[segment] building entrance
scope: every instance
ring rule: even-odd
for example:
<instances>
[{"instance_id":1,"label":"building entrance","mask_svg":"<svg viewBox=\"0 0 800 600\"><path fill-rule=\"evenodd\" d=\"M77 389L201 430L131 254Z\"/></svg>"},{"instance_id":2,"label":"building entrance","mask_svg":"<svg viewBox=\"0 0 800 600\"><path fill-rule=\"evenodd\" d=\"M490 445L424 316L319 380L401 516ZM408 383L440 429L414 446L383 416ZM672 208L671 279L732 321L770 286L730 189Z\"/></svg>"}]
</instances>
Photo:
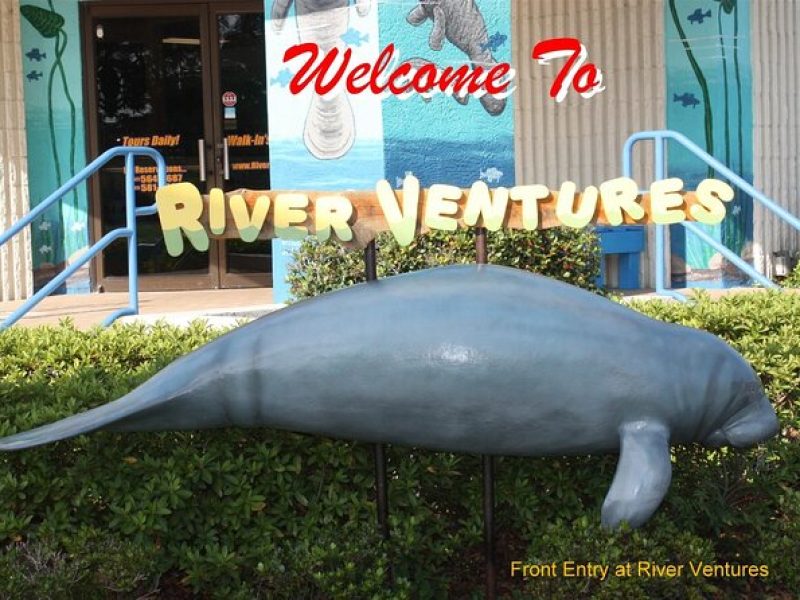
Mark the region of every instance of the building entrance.
<instances>
[{"instance_id":1,"label":"building entrance","mask_svg":"<svg viewBox=\"0 0 800 600\"><path fill-rule=\"evenodd\" d=\"M263 1L143 2L104 1L86 3L83 16L89 148L93 157L117 145L150 146L164 154L168 167L168 182L189 181L205 192L216 186L226 191L241 188L268 189L270 183ZM212 241L208 252L188 251L176 258L166 252L157 216L138 218L140 288L149 290L271 286L271 245L269 241L246 244L238 240ZM93 239L125 223L124 171L122 159L103 168L91 184ZM109 291L127 289L126 245L123 240L107 248L95 274L95 281ZM143 161L136 170L137 203L144 206L154 202L156 169Z\"/></svg>"}]
</instances>

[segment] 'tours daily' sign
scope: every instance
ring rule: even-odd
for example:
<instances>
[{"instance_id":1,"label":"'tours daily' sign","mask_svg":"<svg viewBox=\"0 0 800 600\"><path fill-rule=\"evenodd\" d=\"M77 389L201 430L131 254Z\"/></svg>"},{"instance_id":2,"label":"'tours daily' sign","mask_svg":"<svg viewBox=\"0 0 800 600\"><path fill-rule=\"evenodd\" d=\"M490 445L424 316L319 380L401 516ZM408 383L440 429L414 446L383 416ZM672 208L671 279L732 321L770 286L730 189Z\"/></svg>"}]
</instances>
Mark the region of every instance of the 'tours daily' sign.
<instances>
[{"instance_id":1,"label":"'tours daily' sign","mask_svg":"<svg viewBox=\"0 0 800 600\"><path fill-rule=\"evenodd\" d=\"M246 242L272 238L299 240L313 234L322 241L334 238L347 245L363 248L380 232L390 231L401 245L409 245L417 234L431 230L454 231L460 227L485 227L489 230L512 229L534 230L560 226L582 228L592 224L672 224L690 220L712 225L720 223L726 215L725 203L733 199L734 191L727 183L714 179L702 180L695 191L685 192L682 180L674 178L654 182L646 193L640 194L638 183L629 178L617 178L579 191L574 182L564 182L556 192L543 185L527 185L491 189L481 180L466 190L449 185L437 184L422 190L417 179L409 175L405 180L402 191L393 190L387 180L379 181L374 191L321 192L317 191L260 191L240 190L226 193L216 188L204 197L192 183L178 183L158 188L156 202L167 249L170 255L178 257L184 250L183 235L199 251L208 250L209 238L239 238Z\"/></svg>"}]
</instances>

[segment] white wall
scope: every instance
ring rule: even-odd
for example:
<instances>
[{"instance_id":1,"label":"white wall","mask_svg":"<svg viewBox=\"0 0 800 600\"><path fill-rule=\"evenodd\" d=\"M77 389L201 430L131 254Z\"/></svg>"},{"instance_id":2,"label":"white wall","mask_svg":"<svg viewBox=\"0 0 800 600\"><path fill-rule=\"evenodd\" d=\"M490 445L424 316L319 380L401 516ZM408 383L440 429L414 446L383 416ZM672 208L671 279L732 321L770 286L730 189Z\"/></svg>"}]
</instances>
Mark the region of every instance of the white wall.
<instances>
[{"instance_id":1,"label":"white wall","mask_svg":"<svg viewBox=\"0 0 800 600\"><path fill-rule=\"evenodd\" d=\"M555 187L568 178L584 186L622 175L621 154L624 142L631 133L646 129L663 129L665 124L664 10L662 0L513 0L513 22L514 64L520 69L515 104L517 179L518 183L543 183ZM586 100L572 91L560 105L550 98L548 92L561 61L556 65L541 66L530 58L534 43L545 38L566 36L577 37L587 46L590 60L604 71L606 91ZM639 150L635 176L644 188L652 179L652 154ZM642 256L642 284L652 287L650 252ZM612 264L610 280L614 284L614 270ZM651 247L653 235L648 235L648 243Z\"/></svg>"},{"instance_id":2,"label":"white wall","mask_svg":"<svg viewBox=\"0 0 800 600\"><path fill-rule=\"evenodd\" d=\"M751 0L754 134L754 187L795 215L800 215L800 100L798 96L800 82L800 0ZM800 252L800 235L792 228L782 223L757 203L754 207L754 256L756 268L772 276L772 252L780 250Z\"/></svg>"},{"instance_id":3,"label":"white wall","mask_svg":"<svg viewBox=\"0 0 800 600\"><path fill-rule=\"evenodd\" d=\"M0 0L0 231L4 231L29 210L27 183L27 160L22 83L23 79L19 22L19 0ZM29 228L0 248L0 301L24 299L32 295L32 275L30 233Z\"/></svg>"}]
</instances>

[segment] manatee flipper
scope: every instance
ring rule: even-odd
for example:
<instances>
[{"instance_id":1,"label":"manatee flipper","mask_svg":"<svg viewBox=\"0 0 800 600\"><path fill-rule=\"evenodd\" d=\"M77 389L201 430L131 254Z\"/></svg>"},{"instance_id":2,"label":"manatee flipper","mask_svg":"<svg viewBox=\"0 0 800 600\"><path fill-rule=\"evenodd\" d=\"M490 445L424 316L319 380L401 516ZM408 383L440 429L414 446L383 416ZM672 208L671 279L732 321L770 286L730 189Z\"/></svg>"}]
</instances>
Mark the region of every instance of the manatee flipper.
<instances>
[{"instance_id":1,"label":"manatee flipper","mask_svg":"<svg viewBox=\"0 0 800 600\"><path fill-rule=\"evenodd\" d=\"M433 19L433 27L429 39L429 45L432 50L437 51L442 50L446 28L446 17L443 9L439 6L435 6L433 10L434 14Z\"/></svg>"},{"instance_id":2,"label":"manatee flipper","mask_svg":"<svg viewBox=\"0 0 800 600\"><path fill-rule=\"evenodd\" d=\"M601 519L604 527L615 528L625 521L632 527L639 527L649 519L661 503L668 490L671 478L671 467L669 437L669 431L663 424L644 421L624 423L620 428L620 456L614 479L603 504Z\"/></svg>"},{"instance_id":3,"label":"manatee flipper","mask_svg":"<svg viewBox=\"0 0 800 600\"><path fill-rule=\"evenodd\" d=\"M422 5L418 5L408 13L406 19L408 23L414 26L418 26L425 22L428 17Z\"/></svg>"}]
</instances>

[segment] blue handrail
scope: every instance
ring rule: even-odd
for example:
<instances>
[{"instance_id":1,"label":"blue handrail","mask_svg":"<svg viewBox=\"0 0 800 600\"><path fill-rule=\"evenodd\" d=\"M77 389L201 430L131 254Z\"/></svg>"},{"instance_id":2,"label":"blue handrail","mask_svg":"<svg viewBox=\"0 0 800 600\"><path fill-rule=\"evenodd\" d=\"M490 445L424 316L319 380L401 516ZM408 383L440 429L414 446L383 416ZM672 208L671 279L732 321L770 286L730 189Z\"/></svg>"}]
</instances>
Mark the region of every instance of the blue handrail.
<instances>
[{"instance_id":1,"label":"blue handrail","mask_svg":"<svg viewBox=\"0 0 800 600\"><path fill-rule=\"evenodd\" d=\"M115 240L123 238L128 238L128 273L129 305L113 313L102 322L105 327L121 316L138 314L138 269L136 217L157 214L156 204L137 208L135 200L135 156L149 157L156 163L158 187L166 185L166 164L162 155L156 150L146 147L115 147L106 151L78 172L5 232L0 233L0 246L24 229L56 202L86 180L112 159L121 156L125 156L125 182L126 226L110 231L85 251L82 255L9 315L0 325L0 330L5 329L14 324L42 300L63 284L73 274Z\"/></svg>"},{"instance_id":2,"label":"blue handrail","mask_svg":"<svg viewBox=\"0 0 800 600\"><path fill-rule=\"evenodd\" d=\"M800 220L760 192L744 179L679 132L668 130L655 130L636 133L630 136L625 143L622 156L624 177L632 177L632 157L635 144L644 140L653 140L655 144L655 180L666 178L666 147L669 140L675 141L708 165L742 191L746 193L791 226L800 231ZM694 222L682 222L682 226L718 251L728 260L751 278L768 288L778 288L779 286L759 272L734 252L710 236ZM656 293L684 301L688 300L685 296L668 288L666 281L665 265L666 249L665 225L655 225L656 239Z\"/></svg>"}]
</instances>

